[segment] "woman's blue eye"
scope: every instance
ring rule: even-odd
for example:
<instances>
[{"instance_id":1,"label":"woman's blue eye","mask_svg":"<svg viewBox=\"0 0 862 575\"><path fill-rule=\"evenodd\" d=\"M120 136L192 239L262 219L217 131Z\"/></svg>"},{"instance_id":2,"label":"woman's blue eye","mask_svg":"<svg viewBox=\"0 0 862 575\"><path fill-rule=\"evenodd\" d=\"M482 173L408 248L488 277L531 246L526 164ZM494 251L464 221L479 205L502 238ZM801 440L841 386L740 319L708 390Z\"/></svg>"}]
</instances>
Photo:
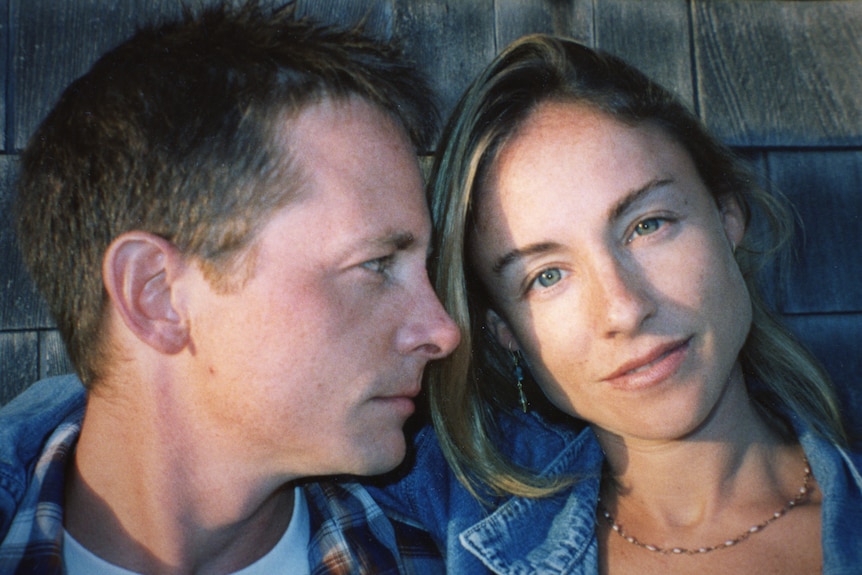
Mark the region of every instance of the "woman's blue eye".
<instances>
[{"instance_id":1,"label":"woman's blue eye","mask_svg":"<svg viewBox=\"0 0 862 575\"><path fill-rule=\"evenodd\" d=\"M640 236L648 235L655 232L662 226L663 222L662 218L650 218L640 222L635 226L634 233Z\"/></svg>"},{"instance_id":2,"label":"woman's blue eye","mask_svg":"<svg viewBox=\"0 0 862 575\"><path fill-rule=\"evenodd\" d=\"M551 286L558 282L562 277L561 270L554 268L542 271L535 281L541 286L546 288Z\"/></svg>"}]
</instances>

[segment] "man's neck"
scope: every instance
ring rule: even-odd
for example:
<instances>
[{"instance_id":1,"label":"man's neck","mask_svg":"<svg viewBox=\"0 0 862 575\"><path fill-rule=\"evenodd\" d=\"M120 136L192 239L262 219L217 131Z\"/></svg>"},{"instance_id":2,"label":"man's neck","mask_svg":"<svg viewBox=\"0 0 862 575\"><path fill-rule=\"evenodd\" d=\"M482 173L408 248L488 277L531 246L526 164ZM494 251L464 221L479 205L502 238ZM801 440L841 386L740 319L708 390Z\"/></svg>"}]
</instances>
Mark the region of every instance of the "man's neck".
<instances>
[{"instance_id":1,"label":"man's neck","mask_svg":"<svg viewBox=\"0 0 862 575\"><path fill-rule=\"evenodd\" d=\"M229 573L251 564L269 551L283 534L289 522L293 504L293 487L262 482L240 464L228 461L193 430L186 429L181 420L168 424L162 416L147 411L147 400L124 403L117 398L105 398L96 393L91 395L74 459L67 473L65 515L65 527L82 545L107 561L133 571L151 573Z\"/></svg>"}]
</instances>

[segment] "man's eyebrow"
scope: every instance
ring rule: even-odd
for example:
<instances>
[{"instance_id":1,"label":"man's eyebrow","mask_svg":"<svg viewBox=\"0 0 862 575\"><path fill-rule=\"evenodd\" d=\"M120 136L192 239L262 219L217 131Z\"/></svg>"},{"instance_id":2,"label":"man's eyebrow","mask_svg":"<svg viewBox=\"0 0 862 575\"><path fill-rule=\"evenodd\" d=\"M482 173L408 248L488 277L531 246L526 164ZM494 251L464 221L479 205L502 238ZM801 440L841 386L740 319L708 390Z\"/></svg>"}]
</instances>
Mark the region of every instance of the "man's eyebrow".
<instances>
[{"instance_id":1,"label":"man's eyebrow","mask_svg":"<svg viewBox=\"0 0 862 575\"><path fill-rule=\"evenodd\" d=\"M558 248L559 244L552 242L543 242L529 245L523 248L516 248L506 253L496 260L492 268L495 275L502 275L505 269L519 260L532 255L551 251Z\"/></svg>"},{"instance_id":2,"label":"man's eyebrow","mask_svg":"<svg viewBox=\"0 0 862 575\"><path fill-rule=\"evenodd\" d=\"M656 178L643 186L630 192L616 203L609 212L611 221L615 221L621 218L630 207L657 189L672 184L673 180L670 178Z\"/></svg>"},{"instance_id":3,"label":"man's eyebrow","mask_svg":"<svg viewBox=\"0 0 862 575\"><path fill-rule=\"evenodd\" d=\"M389 247L393 247L397 250L405 250L416 243L416 238L411 232L401 231L396 231L372 239L368 242L373 245Z\"/></svg>"}]
</instances>

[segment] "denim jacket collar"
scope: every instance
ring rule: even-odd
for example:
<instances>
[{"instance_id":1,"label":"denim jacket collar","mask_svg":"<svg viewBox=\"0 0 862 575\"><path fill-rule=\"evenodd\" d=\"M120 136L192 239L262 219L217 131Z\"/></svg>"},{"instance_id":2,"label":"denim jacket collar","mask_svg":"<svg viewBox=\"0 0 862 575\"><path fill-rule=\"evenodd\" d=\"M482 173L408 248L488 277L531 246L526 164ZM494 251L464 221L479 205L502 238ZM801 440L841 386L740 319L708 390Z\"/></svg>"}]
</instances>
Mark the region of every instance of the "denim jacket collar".
<instances>
[{"instance_id":1,"label":"denim jacket collar","mask_svg":"<svg viewBox=\"0 0 862 575\"><path fill-rule=\"evenodd\" d=\"M595 504L597 500L602 468L603 454L591 430L587 428L575 436L571 433L561 433L559 428L550 427L544 430L545 438L552 428L554 434L560 434L560 449L543 470L542 477L556 477L576 474L578 480L569 489L565 489L552 496L538 499L514 497L502 504L491 514L460 534L461 544L469 551L481 559L493 572L507 575L539 573L547 574L588 572L595 569L598 549L595 534ZM530 426L547 427L536 418L529 422Z\"/></svg>"},{"instance_id":2,"label":"denim jacket collar","mask_svg":"<svg viewBox=\"0 0 862 575\"><path fill-rule=\"evenodd\" d=\"M806 454L823 497L821 516L822 520L823 575L858 575L862 561L862 452L831 444L796 418L792 418L801 444Z\"/></svg>"}]
</instances>

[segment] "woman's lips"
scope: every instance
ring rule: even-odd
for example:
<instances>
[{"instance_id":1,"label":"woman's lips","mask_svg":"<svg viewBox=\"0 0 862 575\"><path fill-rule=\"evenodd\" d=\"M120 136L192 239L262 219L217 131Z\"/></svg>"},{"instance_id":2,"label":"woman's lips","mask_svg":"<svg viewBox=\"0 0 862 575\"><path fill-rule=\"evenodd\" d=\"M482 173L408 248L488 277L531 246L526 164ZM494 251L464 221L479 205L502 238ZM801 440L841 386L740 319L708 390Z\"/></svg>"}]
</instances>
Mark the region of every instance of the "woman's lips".
<instances>
[{"instance_id":1,"label":"woman's lips","mask_svg":"<svg viewBox=\"0 0 862 575\"><path fill-rule=\"evenodd\" d=\"M690 338L684 340L672 342L668 344L658 346L644 354L632 360L627 361L611 374L602 380L617 388L627 390L639 390L648 388L659 384L671 377L676 372L687 356Z\"/></svg>"}]
</instances>

